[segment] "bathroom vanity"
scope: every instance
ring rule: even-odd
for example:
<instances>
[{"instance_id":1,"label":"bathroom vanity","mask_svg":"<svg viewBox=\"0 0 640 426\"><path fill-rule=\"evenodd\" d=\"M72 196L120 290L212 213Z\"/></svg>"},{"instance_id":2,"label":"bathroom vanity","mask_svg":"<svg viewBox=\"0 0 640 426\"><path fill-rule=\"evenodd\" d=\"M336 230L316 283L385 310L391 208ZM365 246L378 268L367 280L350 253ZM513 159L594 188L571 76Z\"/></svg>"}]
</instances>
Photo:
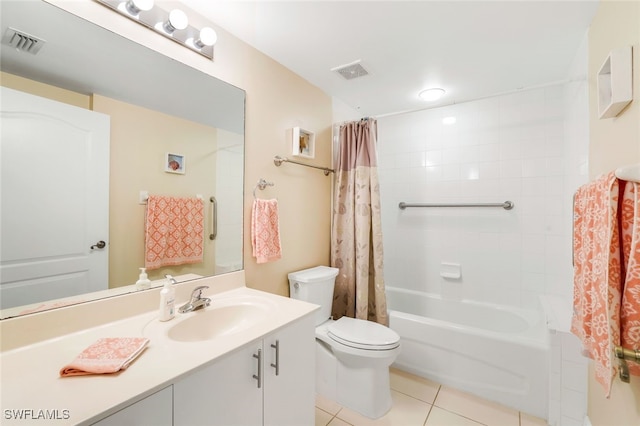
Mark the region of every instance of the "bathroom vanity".
<instances>
[{"instance_id":1,"label":"bathroom vanity","mask_svg":"<svg viewBox=\"0 0 640 426\"><path fill-rule=\"evenodd\" d=\"M176 285L178 306L186 301L192 289L200 285L207 285L206 296L212 299L211 306L191 313L179 314L171 321L159 323L157 308L158 289L153 289L131 295L94 302L93 308L98 312L110 311L119 298L121 305L139 305L143 311L125 318L105 318L102 324L76 330L70 333L56 335L57 324L64 318L77 324L84 322L79 307L68 307L0 322L0 330L3 334L3 351L0 357L2 381L2 424L25 424L37 419L37 424L173 425L223 424L228 425L297 425L314 423L315 336L314 331L314 316L317 306L244 287L244 273L240 272L221 277L212 277ZM59 378L59 370L99 337L145 337L150 339L148 346L129 368L116 374ZM41 328L50 328L49 335L37 341L17 342L14 320L23 322L19 326L23 333L41 332ZM132 308L123 306L121 313Z\"/></svg>"}]
</instances>

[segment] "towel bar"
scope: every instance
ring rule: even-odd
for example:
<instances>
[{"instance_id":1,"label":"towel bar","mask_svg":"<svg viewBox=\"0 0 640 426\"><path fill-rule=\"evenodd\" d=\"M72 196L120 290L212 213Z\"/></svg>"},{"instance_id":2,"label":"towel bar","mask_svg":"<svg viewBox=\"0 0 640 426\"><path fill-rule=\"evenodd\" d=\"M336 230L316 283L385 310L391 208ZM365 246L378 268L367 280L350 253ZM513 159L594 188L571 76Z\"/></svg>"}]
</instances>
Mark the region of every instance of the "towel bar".
<instances>
[{"instance_id":1,"label":"towel bar","mask_svg":"<svg viewBox=\"0 0 640 426\"><path fill-rule=\"evenodd\" d=\"M614 349L615 354L619 361L619 368L620 366L619 376L622 381L626 383L630 383L630 376L627 361L638 362L640 363L640 350L636 349L630 349L624 348L620 346L616 346Z\"/></svg>"}]
</instances>

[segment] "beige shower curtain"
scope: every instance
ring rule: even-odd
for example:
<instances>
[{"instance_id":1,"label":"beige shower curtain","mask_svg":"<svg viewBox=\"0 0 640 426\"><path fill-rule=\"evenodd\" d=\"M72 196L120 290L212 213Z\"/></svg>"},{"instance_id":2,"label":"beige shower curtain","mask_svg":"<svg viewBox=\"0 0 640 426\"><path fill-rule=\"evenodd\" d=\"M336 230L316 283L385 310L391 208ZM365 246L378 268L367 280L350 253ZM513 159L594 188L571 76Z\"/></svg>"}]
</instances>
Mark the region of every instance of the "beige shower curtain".
<instances>
[{"instance_id":1,"label":"beige shower curtain","mask_svg":"<svg viewBox=\"0 0 640 426\"><path fill-rule=\"evenodd\" d=\"M332 313L335 319L345 316L368 320L388 325L388 320L383 272L383 253L376 146L377 132L377 121L372 118L343 124L340 128L339 139L339 155L337 160L331 247L331 265L339 269L335 287Z\"/></svg>"}]
</instances>

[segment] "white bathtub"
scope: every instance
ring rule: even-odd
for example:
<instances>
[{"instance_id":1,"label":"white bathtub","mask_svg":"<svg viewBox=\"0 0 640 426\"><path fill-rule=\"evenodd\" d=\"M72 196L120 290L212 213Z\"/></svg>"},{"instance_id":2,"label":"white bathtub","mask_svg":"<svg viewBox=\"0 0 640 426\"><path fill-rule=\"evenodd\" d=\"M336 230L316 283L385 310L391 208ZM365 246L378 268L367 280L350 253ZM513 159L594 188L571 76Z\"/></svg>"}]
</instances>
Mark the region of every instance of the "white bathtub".
<instances>
[{"instance_id":1,"label":"white bathtub","mask_svg":"<svg viewBox=\"0 0 640 426\"><path fill-rule=\"evenodd\" d=\"M549 343L548 332L542 314L469 301L454 301L444 300L437 295L390 287L386 288L391 327L401 336L401 352L394 365L398 368L460 390L468 392L544 419L548 417L548 371Z\"/></svg>"}]
</instances>

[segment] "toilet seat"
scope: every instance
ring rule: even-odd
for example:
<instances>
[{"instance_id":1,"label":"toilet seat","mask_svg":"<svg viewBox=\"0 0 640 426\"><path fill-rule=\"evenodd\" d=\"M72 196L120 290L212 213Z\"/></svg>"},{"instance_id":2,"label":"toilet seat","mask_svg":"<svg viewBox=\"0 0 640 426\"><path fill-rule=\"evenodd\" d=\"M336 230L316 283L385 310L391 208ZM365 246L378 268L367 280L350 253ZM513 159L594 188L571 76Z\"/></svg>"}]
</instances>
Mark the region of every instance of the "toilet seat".
<instances>
[{"instance_id":1,"label":"toilet seat","mask_svg":"<svg viewBox=\"0 0 640 426\"><path fill-rule=\"evenodd\" d=\"M343 317L338 320L330 324L327 329L328 335L334 341L353 348L376 351L392 350L398 347L400 343L400 337L396 332L385 326L374 322L347 317Z\"/></svg>"}]
</instances>

